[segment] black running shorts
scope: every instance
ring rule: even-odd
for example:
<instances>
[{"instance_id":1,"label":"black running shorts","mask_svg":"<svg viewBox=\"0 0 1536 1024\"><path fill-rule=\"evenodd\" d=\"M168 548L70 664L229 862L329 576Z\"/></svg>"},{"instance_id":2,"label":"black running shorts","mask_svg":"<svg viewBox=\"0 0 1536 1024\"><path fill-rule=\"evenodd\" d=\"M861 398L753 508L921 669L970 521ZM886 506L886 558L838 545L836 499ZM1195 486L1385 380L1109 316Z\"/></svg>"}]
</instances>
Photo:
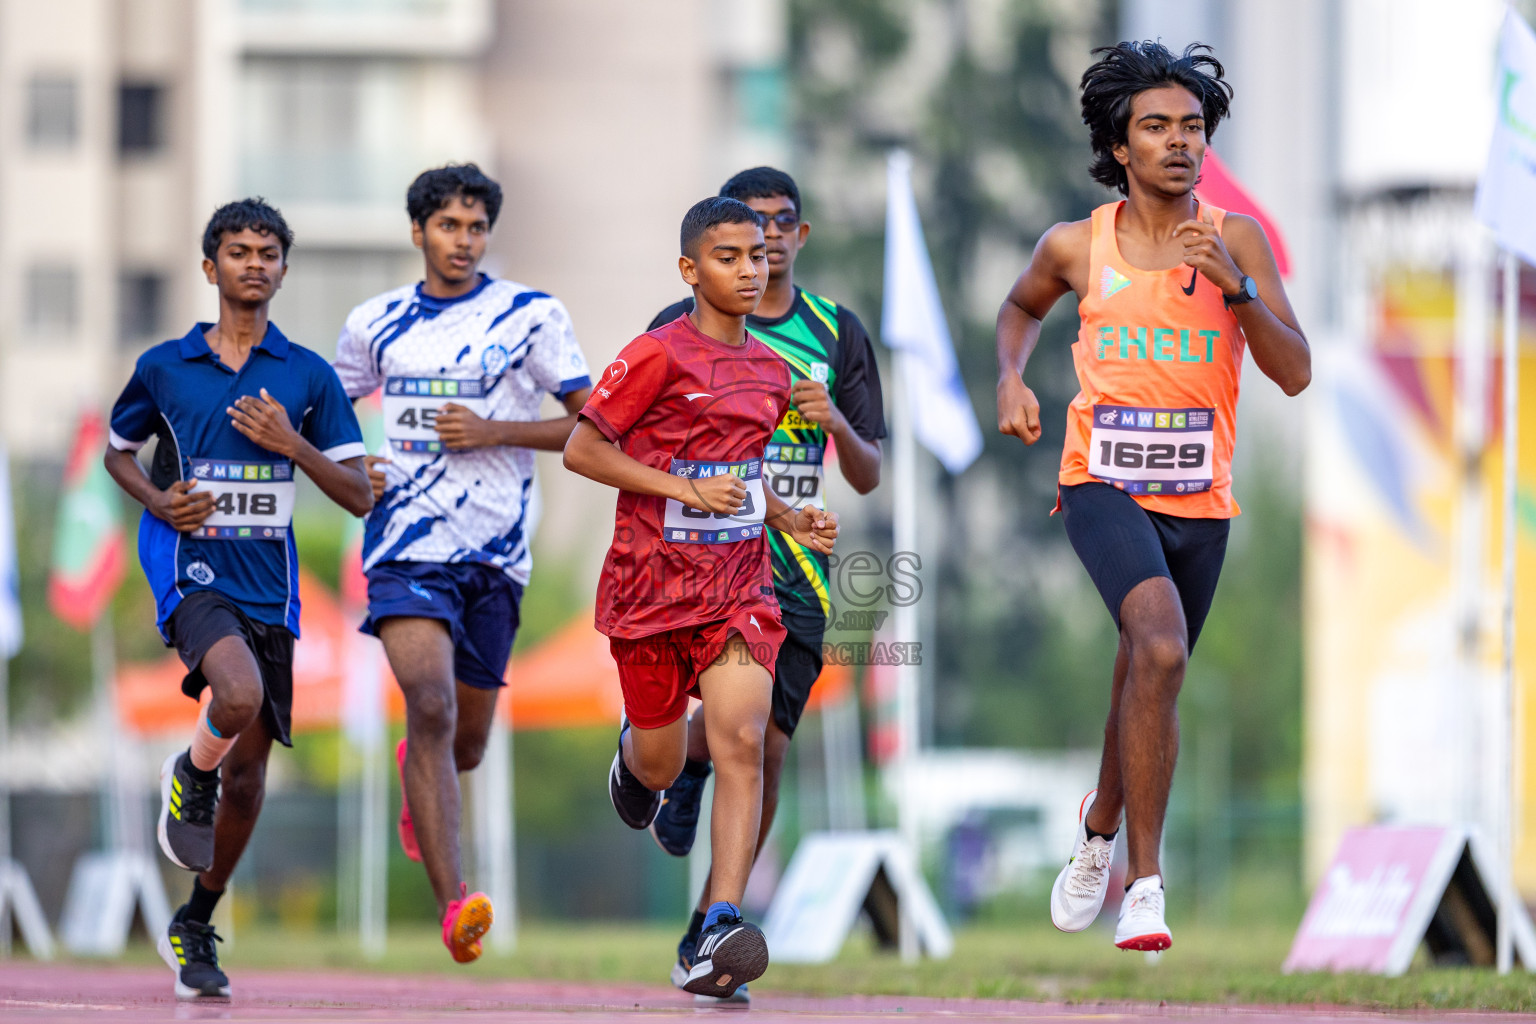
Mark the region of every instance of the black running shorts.
<instances>
[{"instance_id":1,"label":"black running shorts","mask_svg":"<svg viewBox=\"0 0 1536 1024\"><path fill-rule=\"evenodd\" d=\"M786 638L780 646L775 666L775 674L772 695L773 720L785 734L792 737L809 699L812 687L823 667L822 636L819 632L814 637L790 628Z\"/></svg>"},{"instance_id":2,"label":"black running shorts","mask_svg":"<svg viewBox=\"0 0 1536 1024\"><path fill-rule=\"evenodd\" d=\"M183 692L196 701L208 683L201 670L203 658L216 642L227 636L238 636L253 654L261 674L264 690L261 714L273 738L285 746L291 747L290 729L293 692L293 635L286 627L253 621L227 597L215 591L203 590L189 595L175 608L165 628L169 641L189 670L182 683Z\"/></svg>"},{"instance_id":3,"label":"black running shorts","mask_svg":"<svg viewBox=\"0 0 1536 1024\"><path fill-rule=\"evenodd\" d=\"M1211 605L1227 549L1230 521L1226 519L1180 517L1145 510L1130 495L1106 483L1093 482L1059 487L1061 509L1068 538L1119 628L1121 603L1135 586L1149 578L1168 577L1178 592L1187 623L1189 652L1193 650Z\"/></svg>"}]
</instances>

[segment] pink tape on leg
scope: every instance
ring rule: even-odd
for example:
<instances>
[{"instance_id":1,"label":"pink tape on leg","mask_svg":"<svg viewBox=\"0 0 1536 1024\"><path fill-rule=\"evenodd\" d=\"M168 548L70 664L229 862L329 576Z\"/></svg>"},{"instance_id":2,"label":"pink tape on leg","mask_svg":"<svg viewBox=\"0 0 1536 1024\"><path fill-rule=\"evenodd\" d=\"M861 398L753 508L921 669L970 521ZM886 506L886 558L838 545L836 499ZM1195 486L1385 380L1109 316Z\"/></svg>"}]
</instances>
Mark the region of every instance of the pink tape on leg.
<instances>
[{"instance_id":1,"label":"pink tape on leg","mask_svg":"<svg viewBox=\"0 0 1536 1024\"><path fill-rule=\"evenodd\" d=\"M216 734L208 721L206 706L201 713L189 750L192 765L202 771L211 771L218 768L225 756L236 740L237 736L221 737Z\"/></svg>"}]
</instances>

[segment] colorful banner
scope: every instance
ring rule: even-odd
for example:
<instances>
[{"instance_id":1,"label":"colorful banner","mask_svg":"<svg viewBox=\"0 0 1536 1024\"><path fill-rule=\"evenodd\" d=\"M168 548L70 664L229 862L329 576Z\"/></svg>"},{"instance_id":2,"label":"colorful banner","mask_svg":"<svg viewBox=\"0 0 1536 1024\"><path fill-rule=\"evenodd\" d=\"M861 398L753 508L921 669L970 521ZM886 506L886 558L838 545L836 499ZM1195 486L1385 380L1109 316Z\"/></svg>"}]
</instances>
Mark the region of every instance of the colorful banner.
<instances>
[{"instance_id":1,"label":"colorful banner","mask_svg":"<svg viewBox=\"0 0 1536 1024\"><path fill-rule=\"evenodd\" d=\"M1469 464L1457 441L1458 380L1467 369L1458 355L1455 277L1450 271L1388 264L1371 280L1368 336L1314 347L1315 381L1307 405L1305 604L1306 679L1303 786L1307 817L1306 860L1308 878L1318 879L1348 828L1370 824L1472 826L1493 839L1502 738L1508 728L1499 682L1502 439L1498 419L1501 370L1489 322L1482 449ZM1519 599L1515 633L1516 747L1516 882L1528 896L1536 890L1536 601ZM1526 402L1520 423L1516 593L1531 595L1536 564L1536 403ZM1525 395L1536 395L1536 301L1524 302L1518 384Z\"/></svg>"},{"instance_id":2,"label":"colorful banner","mask_svg":"<svg viewBox=\"0 0 1536 1024\"><path fill-rule=\"evenodd\" d=\"M102 462L108 438L101 416L89 411L81 417L65 471L48 593L50 607L56 616L78 630L88 631L109 603L126 570L126 543L120 518L120 494Z\"/></svg>"}]
</instances>

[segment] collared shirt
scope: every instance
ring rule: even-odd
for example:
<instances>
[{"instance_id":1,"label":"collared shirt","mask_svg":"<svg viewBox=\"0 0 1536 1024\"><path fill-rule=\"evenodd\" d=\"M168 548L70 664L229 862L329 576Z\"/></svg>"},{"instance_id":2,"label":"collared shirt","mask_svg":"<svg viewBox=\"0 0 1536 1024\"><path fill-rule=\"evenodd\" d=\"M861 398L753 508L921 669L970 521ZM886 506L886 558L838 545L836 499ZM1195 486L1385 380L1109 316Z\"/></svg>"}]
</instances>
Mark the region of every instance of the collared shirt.
<instances>
[{"instance_id":1,"label":"collared shirt","mask_svg":"<svg viewBox=\"0 0 1536 1024\"><path fill-rule=\"evenodd\" d=\"M468 294L445 299L425 294L420 284L399 287L362 303L349 314L338 340L335 366L348 395L355 398L383 389L386 489L367 520L363 548L365 570L387 561L484 564L500 570L517 583L527 585L531 570L529 509L535 481L534 451L525 447L498 446L456 451L444 449L433 425L438 411L451 401L486 420L536 422L547 394L559 398L590 386L589 370L565 308L557 298L514 282L484 276Z\"/></svg>"},{"instance_id":2,"label":"collared shirt","mask_svg":"<svg viewBox=\"0 0 1536 1024\"><path fill-rule=\"evenodd\" d=\"M182 338L162 343L144 353L112 411L110 444L119 450L137 451L152 437L159 437L150 477L161 490L180 480L193 479L217 493L223 506L214 522L231 522L229 527L209 525L184 535L146 510L141 518L138 545L141 564L157 600L157 623L162 629L183 597L198 590L214 590L233 600L252 620L285 627L299 635L298 561L290 524L250 515L268 504L283 508L282 484L290 493L295 469L291 461L261 447L236 430L227 411L240 396L260 397L262 388L286 409L294 429L335 462L361 457L367 452L353 410L335 373L320 355L291 342L270 321L265 335L238 371L230 369L209 347L204 335L213 325L200 322Z\"/></svg>"}]
</instances>

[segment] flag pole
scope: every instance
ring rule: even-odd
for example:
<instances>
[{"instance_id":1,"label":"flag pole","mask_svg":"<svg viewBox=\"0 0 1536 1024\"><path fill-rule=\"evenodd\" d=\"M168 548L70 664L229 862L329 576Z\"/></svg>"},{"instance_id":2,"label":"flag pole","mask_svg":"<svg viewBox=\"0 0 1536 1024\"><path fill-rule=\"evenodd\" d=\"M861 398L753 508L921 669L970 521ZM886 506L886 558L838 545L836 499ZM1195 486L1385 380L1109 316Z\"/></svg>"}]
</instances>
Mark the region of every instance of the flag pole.
<instances>
[{"instance_id":1,"label":"flag pole","mask_svg":"<svg viewBox=\"0 0 1536 1024\"><path fill-rule=\"evenodd\" d=\"M1506 251L1503 272L1503 537L1501 703L1504 716L1500 771L1499 841L1503 872L1500 888L1496 941L1496 958L1498 974L1508 974L1513 966L1512 926L1516 897L1514 878L1515 810L1514 752L1517 735L1513 673L1516 533L1516 498L1518 430L1518 377L1519 257L1512 251Z\"/></svg>"},{"instance_id":2,"label":"flag pole","mask_svg":"<svg viewBox=\"0 0 1536 1024\"><path fill-rule=\"evenodd\" d=\"M916 496L916 449L907 379L911 356L899 350L894 353L892 379L894 417L892 426L893 556L917 551ZM910 794L918 738L919 668L905 659L895 668L897 753L895 760L895 797L899 832L915 864L920 863L916 810ZM920 623L916 602L901 602L892 611L893 638L897 643L914 643L919 639ZM904 962L914 962L919 956L916 929L906 906L902 900L899 928L900 955Z\"/></svg>"}]
</instances>

